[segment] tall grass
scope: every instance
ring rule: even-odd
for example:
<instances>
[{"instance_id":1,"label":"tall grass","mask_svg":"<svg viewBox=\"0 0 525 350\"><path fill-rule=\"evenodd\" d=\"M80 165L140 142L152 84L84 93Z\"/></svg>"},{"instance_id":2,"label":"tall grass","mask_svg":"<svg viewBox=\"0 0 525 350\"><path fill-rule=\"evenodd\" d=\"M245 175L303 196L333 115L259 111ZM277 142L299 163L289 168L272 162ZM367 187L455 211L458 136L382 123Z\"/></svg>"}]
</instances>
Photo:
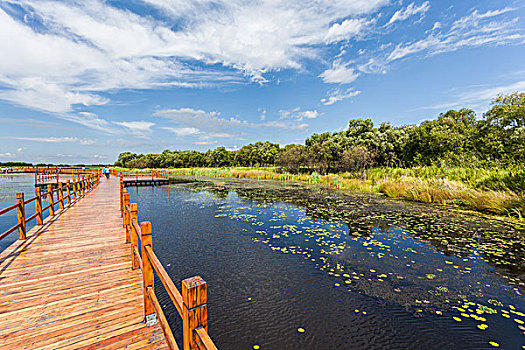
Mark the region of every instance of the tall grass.
<instances>
[{"instance_id":1,"label":"tall grass","mask_svg":"<svg viewBox=\"0 0 525 350\"><path fill-rule=\"evenodd\" d=\"M443 205L453 205L488 213L515 217L522 220L525 215L525 170L521 168L503 169L493 168L489 169L477 168L445 168L431 166L427 167L401 168L374 168L369 170L365 179L357 179L351 173L321 175L317 173L307 174L300 174L280 173L276 167L257 168L241 167L215 168L181 168L169 169L169 173L173 175L182 175L276 180L285 181L299 181L311 183L319 183L336 188L370 192L382 193L389 197L405 199L425 203L435 203ZM147 171L152 169L143 169Z\"/></svg>"}]
</instances>

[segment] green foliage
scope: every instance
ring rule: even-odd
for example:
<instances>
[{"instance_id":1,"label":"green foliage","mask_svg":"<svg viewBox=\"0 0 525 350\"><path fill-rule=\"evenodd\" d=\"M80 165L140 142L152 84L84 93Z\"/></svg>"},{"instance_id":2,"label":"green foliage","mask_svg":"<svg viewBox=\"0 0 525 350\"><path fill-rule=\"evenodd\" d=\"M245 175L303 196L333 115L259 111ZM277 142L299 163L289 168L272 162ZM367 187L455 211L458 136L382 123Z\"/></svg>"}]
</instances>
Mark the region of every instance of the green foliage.
<instances>
[{"instance_id":1,"label":"green foliage","mask_svg":"<svg viewBox=\"0 0 525 350\"><path fill-rule=\"evenodd\" d=\"M234 152L221 147L206 152L166 150L160 154L137 154L126 152L120 154L115 165L131 168L229 167L236 166L250 167L279 166L280 170L294 174L315 172L321 174L341 172L350 172L354 178L375 177L378 173L367 171L373 167L388 168L389 176L397 176L396 171L405 176L424 178L431 176L464 183L473 188L508 189L518 192L524 192L523 172L519 172L525 161L525 93L497 96L490 109L480 119L476 119L475 113L470 109L450 110L439 115L437 119L423 122L419 125L392 127L388 122L376 127L370 119L353 119L349 121L348 129L341 132L314 134L307 138L304 145L288 145L283 148L267 141L246 145ZM509 174L499 169L515 168L519 171ZM485 173L488 168L497 170ZM404 168L410 168L405 173Z\"/></svg>"}]
</instances>

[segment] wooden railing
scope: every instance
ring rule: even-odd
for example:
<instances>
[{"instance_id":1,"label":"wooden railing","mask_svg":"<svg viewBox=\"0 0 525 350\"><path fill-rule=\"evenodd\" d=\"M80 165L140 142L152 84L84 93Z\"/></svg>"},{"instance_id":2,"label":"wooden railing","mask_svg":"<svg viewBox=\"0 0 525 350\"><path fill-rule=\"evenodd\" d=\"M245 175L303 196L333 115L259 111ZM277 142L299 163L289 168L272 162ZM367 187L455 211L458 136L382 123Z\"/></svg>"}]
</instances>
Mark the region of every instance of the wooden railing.
<instances>
[{"instance_id":1,"label":"wooden railing","mask_svg":"<svg viewBox=\"0 0 525 350\"><path fill-rule=\"evenodd\" d=\"M61 168L55 167L57 168L31 168L32 172L34 172L35 185L48 182L54 182L58 183L60 180L60 175L65 175L71 178L75 178L79 179L84 175L96 174L101 175L101 169L97 168L90 168L68 167Z\"/></svg>"},{"instance_id":2,"label":"wooden railing","mask_svg":"<svg viewBox=\"0 0 525 350\"><path fill-rule=\"evenodd\" d=\"M0 210L0 216L13 210L17 210L17 224L0 234L0 240L4 238L14 231L18 229L20 241L26 239L26 224L30 221L36 218L37 225L43 225L45 211L49 210L49 216L52 217L55 215L55 205L59 203L59 208L62 210L69 208L77 200L96 187L100 180L99 174L93 174L84 176L80 179L67 180L66 182L59 182L54 190L52 184L47 184L47 192L42 192L41 187L35 187L35 196L26 200L24 198L24 193L16 193L16 204ZM35 214L25 218L25 212L26 205L34 201L35 203ZM49 204L42 208L42 200L47 200ZM55 193L57 193L55 202Z\"/></svg>"},{"instance_id":3,"label":"wooden railing","mask_svg":"<svg viewBox=\"0 0 525 350\"><path fill-rule=\"evenodd\" d=\"M178 290L154 252L152 246L152 226L150 222L138 222L137 203L130 203L129 195L124 187L123 181L121 176L120 181L120 207L126 234L126 243L130 243L131 269L141 268L143 278L144 312L146 325L156 319L159 322L165 336L169 349L178 349L175 339L154 291L154 271L157 274L182 319L183 327L183 337L182 341L184 350L203 349L210 350L217 349L208 334L207 305L207 284L199 275L182 281L182 295Z\"/></svg>"},{"instance_id":4,"label":"wooden railing","mask_svg":"<svg viewBox=\"0 0 525 350\"><path fill-rule=\"evenodd\" d=\"M135 178L137 180L145 178L151 178L152 180L157 179L169 179L169 174L167 170L160 170L142 171L138 170L132 171L121 171L111 170L112 174L118 177L122 176L125 179L131 179Z\"/></svg>"}]
</instances>

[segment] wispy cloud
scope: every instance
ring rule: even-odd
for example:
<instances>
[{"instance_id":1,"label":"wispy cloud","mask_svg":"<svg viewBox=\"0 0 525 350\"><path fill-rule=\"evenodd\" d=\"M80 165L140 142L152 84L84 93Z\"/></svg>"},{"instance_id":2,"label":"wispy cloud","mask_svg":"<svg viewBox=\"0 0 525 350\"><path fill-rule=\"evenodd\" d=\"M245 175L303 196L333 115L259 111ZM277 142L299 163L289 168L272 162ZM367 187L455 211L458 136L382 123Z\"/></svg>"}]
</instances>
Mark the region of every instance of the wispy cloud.
<instances>
[{"instance_id":1,"label":"wispy cloud","mask_svg":"<svg viewBox=\"0 0 525 350\"><path fill-rule=\"evenodd\" d=\"M393 61L401 59L409 55L421 52L425 52L429 55L434 55L446 52L456 51L462 48L492 45L497 46L501 45L521 43L525 42L525 37L516 26L517 20L516 18L508 20L493 20L493 18L513 10L509 8L495 11L489 11L482 13L476 10L452 23L448 30L441 32L432 31L428 36L420 40L412 42L398 44L395 48L388 56L388 61Z\"/></svg>"},{"instance_id":2,"label":"wispy cloud","mask_svg":"<svg viewBox=\"0 0 525 350\"><path fill-rule=\"evenodd\" d=\"M129 131L134 135L138 137L145 137L149 136L152 132L151 127L155 125L155 123L148 121L124 121L122 122L113 122L116 124L121 126L125 128Z\"/></svg>"},{"instance_id":3,"label":"wispy cloud","mask_svg":"<svg viewBox=\"0 0 525 350\"><path fill-rule=\"evenodd\" d=\"M165 15L161 18L144 16L101 0L63 2L40 0L6 0L0 8L0 32L17 40L0 39L0 99L30 108L55 113L69 113L78 105L89 106L108 104L109 100L104 92L122 89L154 89L173 86L186 87L208 86L243 81L265 82L265 73L284 69L302 69L304 61L318 56L318 48L326 44L347 40L364 33L373 19L372 14L386 4L388 0L350 1L313 0L278 2L248 2L241 0L198 1L186 2L175 0L169 1L143 0L145 6L161 9Z\"/></svg>"},{"instance_id":4,"label":"wispy cloud","mask_svg":"<svg viewBox=\"0 0 525 350\"><path fill-rule=\"evenodd\" d=\"M0 158L13 158L17 155L16 154L8 152L4 152L6 153L0 153Z\"/></svg>"},{"instance_id":5,"label":"wispy cloud","mask_svg":"<svg viewBox=\"0 0 525 350\"><path fill-rule=\"evenodd\" d=\"M328 96L325 98L321 99L321 103L324 105L332 105L337 102L356 96L362 93L358 90L354 90L353 88L350 88L346 90L335 89L328 92Z\"/></svg>"},{"instance_id":6,"label":"wispy cloud","mask_svg":"<svg viewBox=\"0 0 525 350\"><path fill-rule=\"evenodd\" d=\"M525 90L525 80L521 80L510 84L504 85L486 87L466 88L462 89L463 92L459 93L456 99L450 100L446 102L417 108L417 110L444 110L454 108L469 108L481 111L486 110L489 105L490 101L500 94L508 94Z\"/></svg>"},{"instance_id":7,"label":"wispy cloud","mask_svg":"<svg viewBox=\"0 0 525 350\"><path fill-rule=\"evenodd\" d=\"M48 143L77 143L83 145L91 145L96 143L96 140L88 138L68 137L4 137L6 138L24 141L28 141Z\"/></svg>"},{"instance_id":8,"label":"wispy cloud","mask_svg":"<svg viewBox=\"0 0 525 350\"><path fill-rule=\"evenodd\" d=\"M398 21L403 21L413 16L418 14L423 15L430 9L430 3L431 2L427 1L418 6L414 3L409 4L407 7L396 11L387 24L387 25L391 25Z\"/></svg>"}]
</instances>

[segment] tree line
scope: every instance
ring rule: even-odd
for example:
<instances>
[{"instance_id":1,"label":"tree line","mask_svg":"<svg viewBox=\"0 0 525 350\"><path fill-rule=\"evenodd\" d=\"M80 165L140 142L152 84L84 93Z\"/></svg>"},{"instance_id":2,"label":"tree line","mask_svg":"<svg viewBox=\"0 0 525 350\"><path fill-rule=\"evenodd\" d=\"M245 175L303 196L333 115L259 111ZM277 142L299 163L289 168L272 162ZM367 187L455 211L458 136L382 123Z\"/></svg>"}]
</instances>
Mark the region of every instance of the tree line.
<instances>
[{"instance_id":1,"label":"tree line","mask_svg":"<svg viewBox=\"0 0 525 350\"><path fill-rule=\"evenodd\" d=\"M525 93L514 93L507 95L501 95L494 99L490 109L477 119L474 110L467 109L451 110L440 114L437 119L425 121L418 125L408 125L396 127L386 122L376 127L370 119L351 119L345 131L314 134L307 138L304 145L292 144L281 147L277 144L269 142L257 142L232 151L222 147L202 152L191 150L166 150L160 154L138 154L126 152L120 154L115 165L130 168L205 167L221 167L234 166L253 167L278 166L285 171L294 173L315 171L322 174L343 171L359 173L373 166L406 167L436 165L443 167L449 166L480 167L500 167L522 165L525 160Z\"/></svg>"}]
</instances>

